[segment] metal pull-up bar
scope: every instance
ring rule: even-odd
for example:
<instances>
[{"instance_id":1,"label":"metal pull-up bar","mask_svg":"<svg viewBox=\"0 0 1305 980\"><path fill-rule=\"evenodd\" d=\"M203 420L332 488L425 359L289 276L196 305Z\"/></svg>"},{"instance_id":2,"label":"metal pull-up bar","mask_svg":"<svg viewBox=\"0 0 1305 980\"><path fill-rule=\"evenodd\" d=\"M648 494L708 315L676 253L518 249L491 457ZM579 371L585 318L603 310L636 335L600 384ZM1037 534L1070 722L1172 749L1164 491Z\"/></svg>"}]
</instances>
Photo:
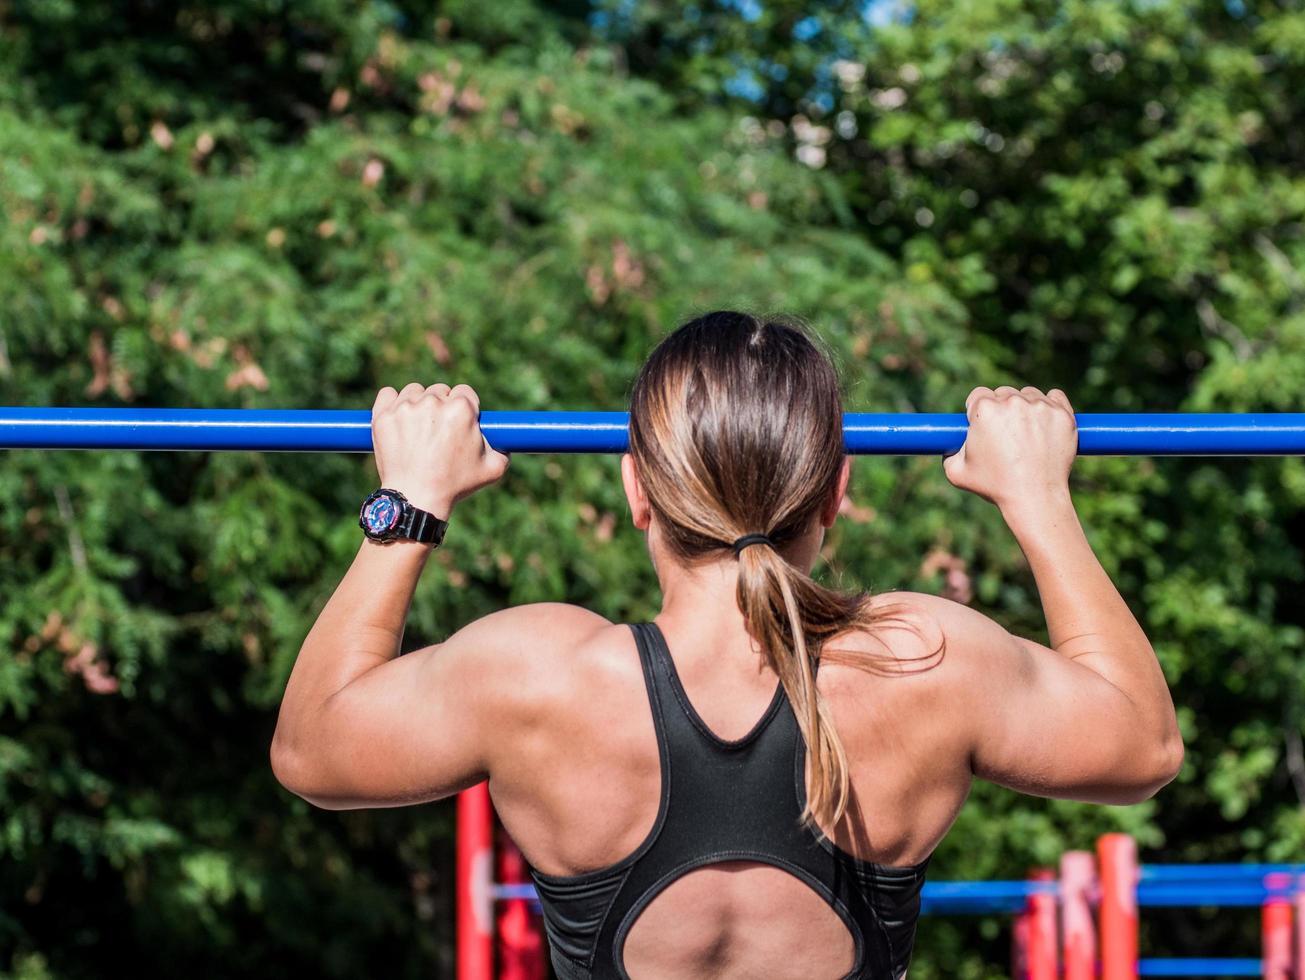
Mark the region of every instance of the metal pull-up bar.
<instances>
[{"instance_id":1,"label":"metal pull-up bar","mask_svg":"<svg viewBox=\"0 0 1305 980\"><path fill-rule=\"evenodd\" d=\"M371 452L370 411L338 410L130 409L0 407L0 449L58 449L320 451ZM1305 413L1225 414L1088 414L1077 415L1080 455L1188 455L1265 456L1305 455ZM480 423L488 442L498 451L526 453L618 453L627 450L628 413L576 411L484 411ZM943 455L956 451L964 441L967 425L964 414L848 414L844 416L846 450L852 454L903 455Z\"/></svg>"}]
</instances>

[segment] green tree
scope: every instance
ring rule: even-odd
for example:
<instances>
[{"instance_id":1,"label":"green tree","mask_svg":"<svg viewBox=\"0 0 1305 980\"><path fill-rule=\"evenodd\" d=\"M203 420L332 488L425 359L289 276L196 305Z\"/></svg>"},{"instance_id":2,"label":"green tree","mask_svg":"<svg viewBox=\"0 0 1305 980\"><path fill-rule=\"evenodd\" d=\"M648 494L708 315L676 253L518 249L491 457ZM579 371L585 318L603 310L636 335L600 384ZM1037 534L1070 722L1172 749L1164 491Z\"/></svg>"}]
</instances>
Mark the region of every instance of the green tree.
<instances>
[{"instance_id":1,"label":"green tree","mask_svg":"<svg viewBox=\"0 0 1305 980\"><path fill-rule=\"evenodd\" d=\"M1248 2L926 2L864 12L846 3L444 3L212 0L175 5L12 1L0 9L0 402L19 404L365 407L379 385L440 377L473 383L489 407L620 408L645 351L678 318L709 307L783 308L810 316L839 353L853 410L950 410L975 383L1061 385L1083 410L1285 410L1298 407L1302 375L1300 122L1305 19L1291 8ZM447 973L451 962L451 808L319 814L275 787L265 760L273 713L296 648L358 541L351 514L375 477L362 457L14 452L0 474L0 896L0 968L23 978L185 970L204 977L300 968L331 975ZM1081 460L1077 493L1094 544L1155 637L1181 709L1190 752L1184 774L1152 804L1124 809L1041 802L980 786L934 863L938 877L1017 876L1110 828L1135 832L1152 860L1300 859L1304 851L1300 587L1305 470L1300 461ZM505 485L468 503L415 600L408 645L425 644L506 603L559 598L629 620L655 609L655 581L625 513L613 458L518 458ZM1019 552L991 509L948 488L934 459L861 461L823 574L872 587L945 590L1032 634L1042 629L1037 597ZM1004 922L927 921L913 976L985 977L1002 971ZM1180 916L1158 922L1149 950L1254 949L1250 918Z\"/></svg>"}]
</instances>

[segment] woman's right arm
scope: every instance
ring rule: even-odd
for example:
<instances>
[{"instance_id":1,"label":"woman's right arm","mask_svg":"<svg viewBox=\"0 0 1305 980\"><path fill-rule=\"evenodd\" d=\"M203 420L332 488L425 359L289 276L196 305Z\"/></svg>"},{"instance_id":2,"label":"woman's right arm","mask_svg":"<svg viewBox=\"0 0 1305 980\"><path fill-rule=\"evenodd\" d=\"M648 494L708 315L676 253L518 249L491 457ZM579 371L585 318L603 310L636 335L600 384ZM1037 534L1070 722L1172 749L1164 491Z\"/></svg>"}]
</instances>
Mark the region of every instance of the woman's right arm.
<instances>
[{"instance_id":1,"label":"woman's right arm","mask_svg":"<svg viewBox=\"0 0 1305 980\"><path fill-rule=\"evenodd\" d=\"M973 772L982 778L1028 793L1103 803L1131 803L1147 798L1176 776L1184 754L1171 696L1149 639L1090 548L1067 488L1077 444L1073 413L1063 392L976 389L967 401L970 428L964 449L944 462L949 480L996 503L1029 562L1043 605L1051 646L1016 637L974 610L940 599L928 603L941 626L963 690L973 697Z\"/></svg>"}]
</instances>

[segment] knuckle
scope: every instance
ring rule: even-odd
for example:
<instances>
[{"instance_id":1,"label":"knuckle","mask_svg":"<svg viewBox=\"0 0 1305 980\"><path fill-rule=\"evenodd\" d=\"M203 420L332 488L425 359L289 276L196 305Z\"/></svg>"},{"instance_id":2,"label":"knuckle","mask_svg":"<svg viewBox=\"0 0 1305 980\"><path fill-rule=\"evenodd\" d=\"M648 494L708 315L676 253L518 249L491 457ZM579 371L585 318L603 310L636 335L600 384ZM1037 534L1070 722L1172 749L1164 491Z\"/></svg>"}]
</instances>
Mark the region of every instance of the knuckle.
<instances>
[{"instance_id":1,"label":"knuckle","mask_svg":"<svg viewBox=\"0 0 1305 980\"><path fill-rule=\"evenodd\" d=\"M446 402L447 410L456 420L465 422L476 417L476 406L464 397L452 397Z\"/></svg>"}]
</instances>

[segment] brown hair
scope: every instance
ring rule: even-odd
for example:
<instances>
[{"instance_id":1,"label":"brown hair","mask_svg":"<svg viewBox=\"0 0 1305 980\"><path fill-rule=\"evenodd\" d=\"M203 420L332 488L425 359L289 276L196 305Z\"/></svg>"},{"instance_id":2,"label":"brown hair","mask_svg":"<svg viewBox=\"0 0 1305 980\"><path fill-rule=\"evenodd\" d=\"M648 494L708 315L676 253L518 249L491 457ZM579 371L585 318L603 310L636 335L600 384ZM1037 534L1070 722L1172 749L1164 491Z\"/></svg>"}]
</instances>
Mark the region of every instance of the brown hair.
<instances>
[{"instance_id":1,"label":"brown hair","mask_svg":"<svg viewBox=\"0 0 1305 980\"><path fill-rule=\"evenodd\" d=\"M799 321L725 311L694 318L664 339L643 365L632 390L630 448L640 480L669 551L686 566L728 557L734 541L747 534L765 533L775 544L749 546L739 553L737 600L749 633L782 684L808 749L804 822L832 827L841 820L850 801L847 756L816 683L816 663L821 659L894 673L901 663L891 655L825 650L826 641L846 631L883 622L885 614L870 612L870 594L826 588L783 558L779 551L810 528L835 491L844 455L841 394L834 364Z\"/></svg>"}]
</instances>

